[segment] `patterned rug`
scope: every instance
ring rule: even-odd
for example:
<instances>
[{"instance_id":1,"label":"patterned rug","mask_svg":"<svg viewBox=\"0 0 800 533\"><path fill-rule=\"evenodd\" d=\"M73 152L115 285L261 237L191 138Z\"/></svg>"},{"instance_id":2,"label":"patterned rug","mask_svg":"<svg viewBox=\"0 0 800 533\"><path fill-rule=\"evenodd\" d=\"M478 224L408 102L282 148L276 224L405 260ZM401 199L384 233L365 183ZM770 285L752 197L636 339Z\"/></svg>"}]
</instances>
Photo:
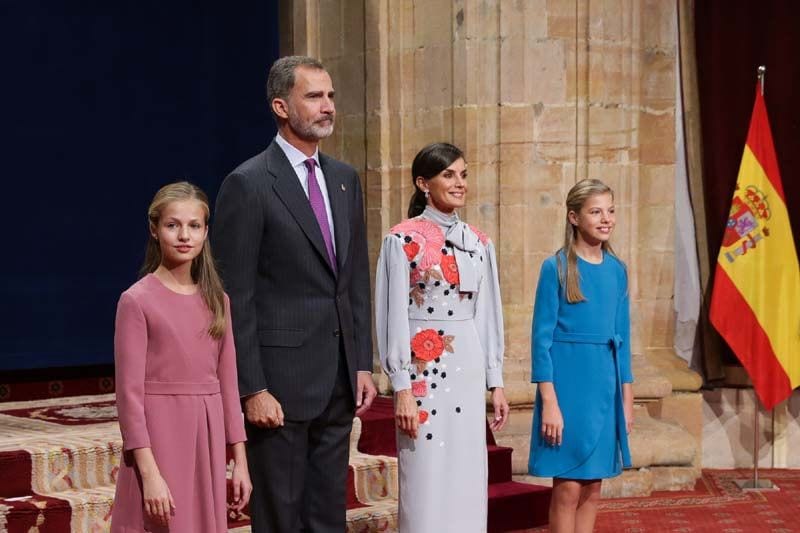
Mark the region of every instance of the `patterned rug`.
<instances>
[{"instance_id":1,"label":"patterned rug","mask_svg":"<svg viewBox=\"0 0 800 533\"><path fill-rule=\"evenodd\" d=\"M108 531L122 444L118 426L114 394L0 403L0 533L93 532ZM391 531L396 527L396 460L391 457L364 454L357 451L353 441L348 476L348 532ZM249 519L246 508L244 513L229 515L229 528L248 530ZM357 442L362 426L357 418L354 423L353 439Z\"/></svg>"},{"instance_id":2,"label":"patterned rug","mask_svg":"<svg viewBox=\"0 0 800 533\"><path fill-rule=\"evenodd\" d=\"M657 492L648 497L604 500L601 505L595 529L596 533L650 533L663 532L686 533L800 533L800 470L772 469L760 469L760 477L772 480L781 490L773 492L742 492L735 483L735 479L748 479L752 477L752 470L717 470L705 469L692 491L670 492ZM527 531L532 532L549 532L547 526Z\"/></svg>"}]
</instances>

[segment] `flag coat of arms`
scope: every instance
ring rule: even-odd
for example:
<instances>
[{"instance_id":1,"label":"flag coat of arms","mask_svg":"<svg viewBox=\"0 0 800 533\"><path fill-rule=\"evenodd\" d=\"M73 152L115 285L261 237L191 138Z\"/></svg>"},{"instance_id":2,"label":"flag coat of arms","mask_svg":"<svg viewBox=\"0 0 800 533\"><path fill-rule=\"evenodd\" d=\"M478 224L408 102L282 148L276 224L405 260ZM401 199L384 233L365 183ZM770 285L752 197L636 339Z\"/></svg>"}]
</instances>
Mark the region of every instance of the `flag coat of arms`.
<instances>
[{"instance_id":1,"label":"flag coat of arms","mask_svg":"<svg viewBox=\"0 0 800 533\"><path fill-rule=\"evenodd\" d=\"M752 381L757 395L766 409L770 409L791 395L793 389L800 386L800 270L763 95L757 89L755 103L729 214L717 262L710 309L710 320L742 363Z\"/></svg>"}]
</instances>

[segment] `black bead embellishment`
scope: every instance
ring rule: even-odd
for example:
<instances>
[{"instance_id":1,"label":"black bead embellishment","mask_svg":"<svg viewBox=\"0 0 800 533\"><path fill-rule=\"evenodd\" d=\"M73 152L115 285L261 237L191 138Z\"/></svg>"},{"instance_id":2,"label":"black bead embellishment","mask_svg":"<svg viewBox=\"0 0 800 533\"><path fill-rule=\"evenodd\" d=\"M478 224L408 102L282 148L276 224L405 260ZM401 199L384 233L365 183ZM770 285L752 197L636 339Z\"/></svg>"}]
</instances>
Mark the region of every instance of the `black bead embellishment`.
<instances>
[{"instance_id":1,"label":"black bead embellishment","mask_svg":"<svg viewBox=\"0 0 800 533\"><path fill-rule=\"evenodd\" d=\"M434 312L434 308L432 307L428 307L427 310L428 313L431 314Z\"/></svg>"},{"instance_id":2,"label":"black bead embellishment","mask_svg":"<svg viewBox=\"0 0 800 533\"><path fill-rule=\"evenodd\" d=\"M448 316L452 316L453 315L453 311L452 310L448 310L448 313L447 311Z\"/></svg>"},{"instance_id":3,"label":"black bead embellishment","mask_svg":"<svg viewBox=\"0 0 800 533\"><path fill-rule=\"evenodd\" d=\"M409 236L405 236L404 240L406 243L410 243L412 240L413 239Z\"/></svg>"},{"instance_id":4,"label":"black bead embellishment","mask_svg":"<svg viewBox=\"0 0 800 533\"><path fill-rule=\"evenodd\" d=\"M461 413L461 409L460 407L456 407L456 413Z\"/></svg>"}]
</instances>

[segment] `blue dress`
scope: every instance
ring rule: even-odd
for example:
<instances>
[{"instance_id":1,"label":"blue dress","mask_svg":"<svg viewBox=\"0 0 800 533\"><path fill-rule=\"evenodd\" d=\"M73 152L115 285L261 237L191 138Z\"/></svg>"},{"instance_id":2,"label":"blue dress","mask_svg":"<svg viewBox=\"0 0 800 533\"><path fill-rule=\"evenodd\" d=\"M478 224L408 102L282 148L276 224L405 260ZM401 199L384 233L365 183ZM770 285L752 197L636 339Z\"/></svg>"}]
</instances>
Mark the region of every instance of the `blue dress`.
<instances>
[{"instance_id":1,"label":"blue dress","mask_svg":"<svg viewBox=\"0 0 800 533\"><path fill-rule=\"evenodd\" d=\"M532 382L553 382L558 402L564 421L563 440L561 446L551 446L541 437L541 395L537 392L530 446L529 473L539 477L554 477L570 479L601 479L620 475L623 466L631 466L622 397L622 384L633 382L631 369L629 301L626 269L623 262L604 251L602 263L594 264L578 258L578 272L585 301L569 304L559 281L557 257L553 255L542 264L536 295L532 331ZM566 267L566 255L558 251L561 261Z\"/></svg>"}]
</instances>

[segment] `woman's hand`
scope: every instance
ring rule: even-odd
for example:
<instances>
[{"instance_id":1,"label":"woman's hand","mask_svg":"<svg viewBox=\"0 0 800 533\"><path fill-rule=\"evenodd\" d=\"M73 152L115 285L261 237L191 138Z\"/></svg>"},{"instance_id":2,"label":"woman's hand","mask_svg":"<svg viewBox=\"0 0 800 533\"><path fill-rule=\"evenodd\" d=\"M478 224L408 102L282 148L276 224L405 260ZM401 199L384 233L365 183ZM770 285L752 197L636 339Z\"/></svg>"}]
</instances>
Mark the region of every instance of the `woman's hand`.
<instances>
[{"instance_id":1,"label":"woman's hand","mask_svg":"<svg viewBox=\"0 0 800 533\"><path fill-rule=\"evenodd\" d=\"M562 444L564 424L563 417L559 407L554 387L552 382L541 382L539 385L539 392L542 403L541 434L544 440L552 446L559 446Z\"/></svg>"},{"instance_id":2,"label":"woman's hand","mask_svg":"<svg viewBox=\"0 0 800 533\"><path fill-rule=\"evenodd\" d=\"M623 401L624 413L626 424L626 430L628 434L630 434L634 420L633 409L634 397L631 383L623 383L622 387L623 391Z\"/></svg>"},{"instance_id":3,"label":"woman's hand","mask_svg":"<svg viewBox=\"0 0 800 533\"><path fill-rule=\"evenodd\" d=\"M249 474L244 443L240 442L233 445L234 465L232 473L233 503L228 507L238 512L242 511L249 502L253 487Z\"/></svg>"},{"instance_id":4,"label":"woman's hand","mask_svg":"<svg viewBox=\"0 0 800 533\"><path fill-rule=\"evenodd\" d=\"M419 416L417 403L410 389L405 389L400 391L396 391L394 404L395 408L395 419L397 427L411 438L416 440L419 424Z\"/></svg>"},{"instance_id":5,"label":"woman's hand","mask_svg":"<svg viewBox=\"0 0 800 533\"><path fill-rule=\"evenodd\" d=\"M491 431L499 431L504 427L508 419L510 410L508 403L504 394L504 389L501 387L496 387L492 389L491 398L494 410L494 418L490 424Z\"/></svg>"},{"instance_id":6,"label":"woman's hand","mask_svg":"<svg viewBox=\"0 0 800 533\"><path fill-rule=\"evenodd\" d=\"M150 447L133 449L133 456L142 481L143 505L146 516L158 525L168 526L169 518L174 512L176 507L166 482L161 475L151 449Z\"/></svg>"},{"instance_id":7,"label":"woman's hand","mask_svg":"<svg viewBox=\"0 0 800 533\"><path fill-rule=\"evenodd\" d=\"M168 526L170 516L175 512L175 504L167 484L163 478L158 472L147 477L142 477L143 500L144 508L146 515L157 524L164 526Z\"/></svg>"}]
</instances>

